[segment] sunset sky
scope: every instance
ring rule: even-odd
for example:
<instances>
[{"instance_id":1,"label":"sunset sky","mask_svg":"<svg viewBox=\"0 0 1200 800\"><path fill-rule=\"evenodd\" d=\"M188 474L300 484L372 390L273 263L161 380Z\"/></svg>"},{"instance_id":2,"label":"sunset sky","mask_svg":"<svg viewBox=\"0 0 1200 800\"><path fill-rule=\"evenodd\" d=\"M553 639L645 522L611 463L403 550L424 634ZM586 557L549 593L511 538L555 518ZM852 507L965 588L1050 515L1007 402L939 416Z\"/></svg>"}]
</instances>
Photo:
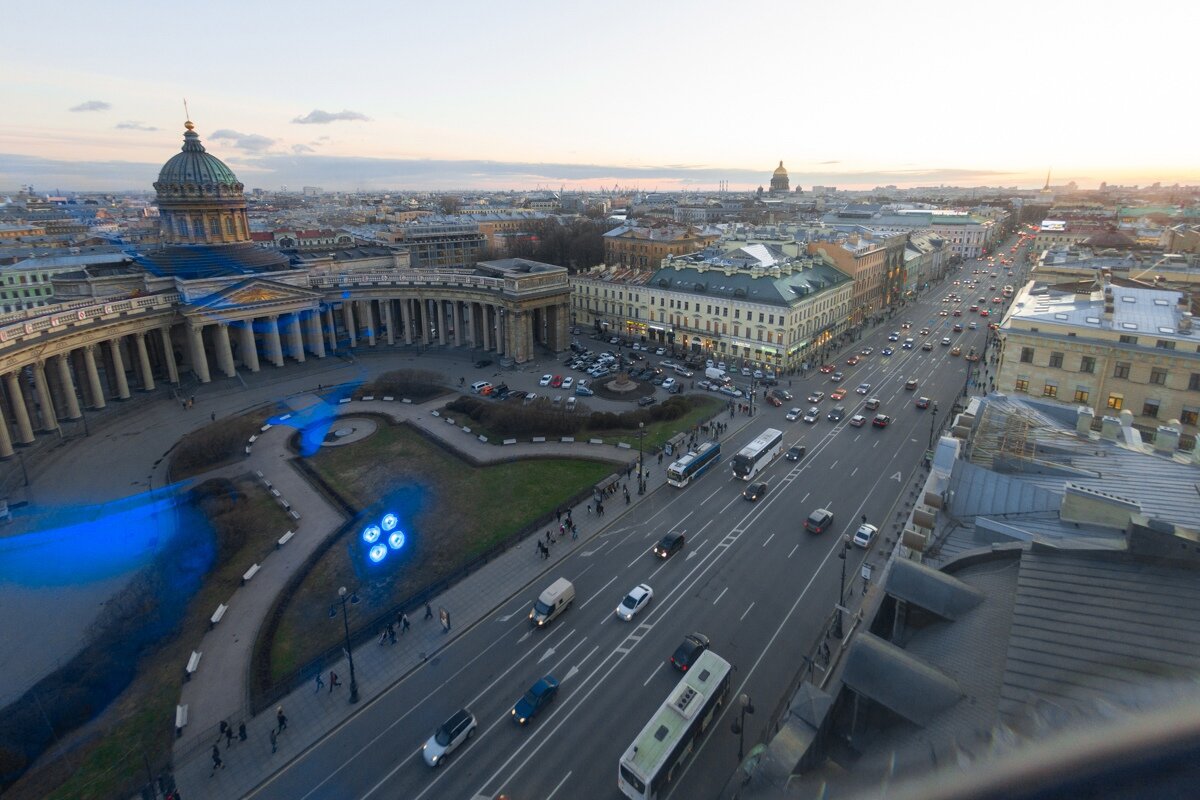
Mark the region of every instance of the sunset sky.
<instances>
[{"instance_id":1,"label":"sunset sky","mask_svg":"<svg viewBox=\"0 0 1200 800\"><path fill-rule=\"evenodd\" d=\"M7 14L0 68L0 192L31 183L37 190L149 189L160 165L181 146L184 96L206 148L229 164L248 187L317 185L329 189L587 188L623 186L666 190L764 186L781 158L795 184L860 188L940 184L1041 186L1049 167L1056 183L1200 183L1194 44L1200 7L1190 3L1040 2L714 2L502 3L216 2L197 3L123 2L102 7L30 2Z\"/></svg>"}]
</instances>

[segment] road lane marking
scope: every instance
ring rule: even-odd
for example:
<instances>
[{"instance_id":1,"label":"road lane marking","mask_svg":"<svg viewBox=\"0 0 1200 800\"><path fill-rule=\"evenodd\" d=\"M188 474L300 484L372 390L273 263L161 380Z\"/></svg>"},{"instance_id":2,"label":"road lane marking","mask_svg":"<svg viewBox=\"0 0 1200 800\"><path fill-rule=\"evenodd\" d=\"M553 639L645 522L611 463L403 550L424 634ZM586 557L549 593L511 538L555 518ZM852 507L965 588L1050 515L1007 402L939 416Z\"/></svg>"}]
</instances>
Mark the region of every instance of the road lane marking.
<instances>
[{"instance_id":1,"label":"road lane marking","mask_svg":"<svg viewBox=\"0 0 1200 800\"><path fill-rule=\"evenodd\" d=\"M728 586L726 586L717 597L713 602L713 605L716 605L726 592L728 590Z\"/></svg>"},{"instance_id":2,"label":"road lane marking","mask_svg":"<svg viewBox=\"0 0 1200 800\"><path fill-rule=\"evenodd\" d=\"M742 615L739 621L744 621L745 618L753 608L756 602L751 602L744 613Z\"/></svg>"},{"instance_id":3,"label":"road lane marking","mask_svg":"<svg viewBox=\"0 0 1200 800\"><path fill-rule=\"evenodd\" d=\"M859 468L855 467L852 471L850 475L850 477L854 477L854 476L857 472Z\"/></svg>"},{"instance_id":4,"label":"road lane marking","mask_svg":"<svg viewBox=\"0 0 1200 800\"><path fill-rule=\"evenodd\" d=\"M573 773L573 771L569 771L560 782L548 796L547 794L546 800L551 800L558 791L567 781Z\"/></svg>"},{"instance_id":5,"label":"road lane marking","mask_svg":"<svg viewBox=\"0 0 1200 800\"><path fill-rule=\"evenodd\" d=\"M662 666L662 664L657 664L651 672L647 679L643 684L643 687L647 686L655 677Z\"/></svg>"},{"instance_id":6,"label":"road lane marking","mask_svg":"<svg viewBox=\"0 0 1200 800\"><path fill-rule=\"evenodd\" d=\"M767 537L767 539L763 542L762 547L766 547L767 545L775 535L774 532Z\"/></svg>"},{"instance_id":7,"label":"road lane marking","mask_svg":"<svg viewBox=\"0 0 1200 800\"><path fill-rule=\"evenodd\" d=\"M798 544L796 544L791 551L788 556L789 560L798 548Z\"/></svg>"}]
</instances>

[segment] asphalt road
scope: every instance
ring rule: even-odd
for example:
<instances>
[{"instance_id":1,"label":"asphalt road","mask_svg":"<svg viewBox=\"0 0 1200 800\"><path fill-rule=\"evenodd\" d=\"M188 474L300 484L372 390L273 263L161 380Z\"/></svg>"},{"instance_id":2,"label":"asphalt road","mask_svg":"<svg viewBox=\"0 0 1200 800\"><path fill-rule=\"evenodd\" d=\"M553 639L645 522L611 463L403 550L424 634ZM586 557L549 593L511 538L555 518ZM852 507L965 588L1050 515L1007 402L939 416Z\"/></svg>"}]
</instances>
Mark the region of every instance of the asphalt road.
<instances>
[{"instance_id":1,"label":"asphalt road","mask_svg":"<svg viewBox=\"0 0 1200 800\"><path fill-rule=\"evenodd\" d=\"M848 417L839 423L785 422L787 407L761 406L752 423L723 444L723 462L686 489L664 488L648 499L635 521L622 520L458 638L436 658L385 693L262 786L252 797L309 800L320 798L491 798L503 793L514 800L616 796L617 760L681 676L667 661L684 635L695 630L710 636L714 650L735 664L734 691L749 694L758 710L747 719L746 748L763 736L771 713L825 625L839 592L841 536L853 532L863 515L885 530L929 443L932 411L914 408L914 397L925 395L939 404L939 425L963 389L968 363L937 342L947 335L964 349L984 347L987 324L965 310L992 282L985 276L980 291L962 291L963 322L980 321L979 331L950 332L957 318L938 316L949 281L843 351L839 359L849 396L839 404L827 398L836 385L820 372L792 382L798 406L812 389L826 391L822 414L836 404L846 405ZM738 744L728 706L667 797L714 797L736 766ZM771 485L765 499L751 503L740 496L746 484L733 478L728 465L735 451L768 426L785 431L785 448L800 442L809 452L799 463L777 460L757 477ZM422 762L420 745L447 716L466 705L480 724L474 736L435 771ZM525 615L540 589L562 575L578 589L575 605L545 630L532 630ZM554 674L562 683L557 700L525 729L513 724L508 711L527 687L544 674ZM885 429L847 424L867 398L853 391L863 381L894 421ZM629 588L645 581L655 590L654 600L631 624L617 619L613 611ZM667 530L686 530L687 548L664 563L648 551ZM889 332L910 318L918 349L880 356ZM835 512L833 528L816 537L801 530L803 519L818 506ZM861 591L860 565L866 553L854 548L846 564L849 592ZM844 366L846 357L868 345L876 351L855 367ZM932 352L919 350L921 327L931 327ZM910 376L921 382L914 392L903 387ZM1001 270L998 284L1019 282ZM970 262L953 278L971 277Z\"/></svg>"}]
</instances>

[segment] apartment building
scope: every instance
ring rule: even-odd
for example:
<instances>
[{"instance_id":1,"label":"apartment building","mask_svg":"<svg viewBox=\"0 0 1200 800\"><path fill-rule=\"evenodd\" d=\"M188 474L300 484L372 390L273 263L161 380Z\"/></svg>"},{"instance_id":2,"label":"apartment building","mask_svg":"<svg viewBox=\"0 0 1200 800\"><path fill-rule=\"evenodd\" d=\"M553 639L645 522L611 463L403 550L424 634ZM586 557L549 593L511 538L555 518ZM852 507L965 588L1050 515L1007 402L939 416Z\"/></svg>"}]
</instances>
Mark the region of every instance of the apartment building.
<instances>
[{"instance_id":1,"label":"apartment building","mask_svg":"<svg viewBox=\"0 0 1200 800\"><path fill-rule=\"evenodd\" d=\"M644 227L625 225L604 233L605 263L609 265L645 269L656 268L662 260L669 256L680 256L696 252L719 239L719 233L712 231L703 231L690 227L667 226L663 227Z\"/></svg>"}]
</instances>

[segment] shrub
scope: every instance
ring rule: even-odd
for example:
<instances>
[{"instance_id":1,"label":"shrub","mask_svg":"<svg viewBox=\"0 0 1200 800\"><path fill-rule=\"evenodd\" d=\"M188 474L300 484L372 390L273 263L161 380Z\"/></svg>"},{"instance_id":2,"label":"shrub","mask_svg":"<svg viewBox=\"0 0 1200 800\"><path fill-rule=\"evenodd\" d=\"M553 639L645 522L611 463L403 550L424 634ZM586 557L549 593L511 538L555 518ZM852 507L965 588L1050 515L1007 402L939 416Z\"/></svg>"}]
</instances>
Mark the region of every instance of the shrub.
<instances>
[{"instance_id":1,"label":"shrub","mask_svg":"<svg viewBox=\"0 0 1200 800\"><path fill-rule=\"evenodd\" d=\"M406 397L418 402L430 399L445 392L444 377L439 373L426 370L410 370L390 371L379 376L373 381L363 384L354 394L357 399L367 395Z\"/></svg>"}]
</instances>

